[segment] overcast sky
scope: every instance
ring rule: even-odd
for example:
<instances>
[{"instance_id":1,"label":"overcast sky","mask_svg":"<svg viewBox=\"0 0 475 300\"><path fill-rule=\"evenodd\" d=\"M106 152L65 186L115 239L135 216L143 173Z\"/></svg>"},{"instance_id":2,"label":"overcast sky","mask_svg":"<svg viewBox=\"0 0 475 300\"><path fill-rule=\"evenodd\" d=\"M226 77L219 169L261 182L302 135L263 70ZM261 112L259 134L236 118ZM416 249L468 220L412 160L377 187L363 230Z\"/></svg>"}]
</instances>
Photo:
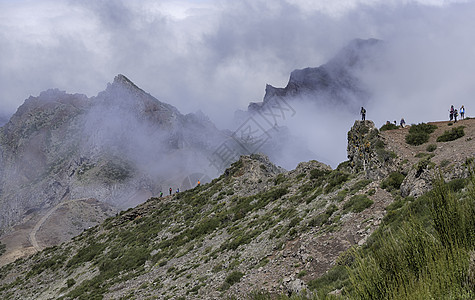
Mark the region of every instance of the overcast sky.
<instances>
[{"instance_id":1,"label":"overcast sky","mask_svg":"<svg viewBox=\"0 0 475 300\"><path fill-rule=\"evenodd\" d=\"M316 67L326 62L353 38L376 38L384 40L389 46L379 69L366 71L360 76L373 92L374 100L369 106L367 118L375 120L378 127L386 120L399 120L403 115L408 123L446 119L448 106L465 104L470 116L475 97L475 1L410 0L243 0L239 1L211 0L74 1L62 0L0 0L0 111L12 113L31 95L35 96L48 88L58 88L69 93L81 93L91 97L104 89L119 72L160 100L175 105L183 114L201 110L222 128L229 125L228 121L235 109L246 109L249 102L263 100L266 82L279 88L286 85L291 71L299 68Z\"/></svg>"}]
</instances>

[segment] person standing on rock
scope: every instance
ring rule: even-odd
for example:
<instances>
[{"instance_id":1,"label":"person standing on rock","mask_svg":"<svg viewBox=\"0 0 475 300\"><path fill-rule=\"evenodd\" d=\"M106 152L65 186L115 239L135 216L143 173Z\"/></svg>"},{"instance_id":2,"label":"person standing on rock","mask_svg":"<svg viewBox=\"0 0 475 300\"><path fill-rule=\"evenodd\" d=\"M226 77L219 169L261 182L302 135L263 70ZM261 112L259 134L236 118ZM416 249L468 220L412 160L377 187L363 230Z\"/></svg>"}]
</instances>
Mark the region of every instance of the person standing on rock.
<instances>
[{"instance_id":1,"label":"person standing on rock","mask_svg":"<svg viewBox=\"0 0 475 300\"><path fill-rule=\"evenodd\" d=\"M460 113L461 119L464 119L465 111L464 105L462 105L459 111Z\"/></svg>"},{"instance_id":2,"label":"person standing on rock","mask_svg":"<svg viewBox=\"0 0 475 300\"><path fill-rule=\"evenodd\" d=\"M172 195L172 188L170 186L169 190L169 194Z\"/></svg>"},{"instance_id":3,"label":"person standing on rock","mask_svg":"<svg viewBox=\"0 0 475 300\"><path fill-rule=\"evenodd\" d=\"M163 192L161 190L160 193L160 199L163 195Z\"/></svg>"},{"instance_id":4,"label":"person standing on rock","mask_svg":"<svg viewBox=\"0 0 475 300\"><path fill-rule=\"evenodd\" d=\"M450 121L452 121L454 116L454 107L452 104L451 107L449 111L449 115Z\"/></svg>"},{"instance_id":5,"label":"person standing on rock","mask_svg":"<svg viewBox=\"0 0 475 300\"><path fill-rule=\"evenodd\" d=\"M362 117L362 121L365 121L366 110L363 108L365 107L361 107L361 109L360 113Z\"/></svg>"},{"instance_id":6,"label":"person standing on rock","mask_svg":"<svg viewBox=\"0 0 475 300\"><path fill-rule=\"evenodd\" d=\"M458 122L457 121L458 112L457 109L454 109L454 113L453 114L454 118L454 122Z\"/></svg>"},{"instance_id":7,"label":"person standing on rock","mask_svg":"<svg viewBox=\"0 0 475 300\"><path fill-rule=\"evenodd\" d=\"M404 118L401 118L400 123L401 128L404 128L405 126L405 122Z\"/></svg>"}]
</instances>

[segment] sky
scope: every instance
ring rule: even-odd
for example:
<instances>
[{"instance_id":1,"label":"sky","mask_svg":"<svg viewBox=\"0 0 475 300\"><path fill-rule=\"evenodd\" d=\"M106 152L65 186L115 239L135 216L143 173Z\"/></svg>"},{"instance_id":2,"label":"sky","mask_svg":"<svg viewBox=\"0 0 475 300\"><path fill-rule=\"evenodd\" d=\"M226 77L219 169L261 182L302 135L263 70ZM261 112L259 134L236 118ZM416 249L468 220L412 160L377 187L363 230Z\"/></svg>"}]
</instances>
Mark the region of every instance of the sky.
<instances>
[{"instance_id":1,"label":"sky","mask_svg":"<svg viewBox=\"0 0 475 300\"><path fill-rule=\"evenodd\" d=\"M404 116L407 124L446 119L449 106L453 104L457 107L464 104L469 116L475 93L475 1L421 0L340 0L336 1L316 0L169 0L153 1L87 0L83 1L63 0L0 0L0 113L11 114L31 95L36 96L42 91L53 88L94 97L118 74L124 74L137 85L161 101L174 105L184 114L202 110L221 128L230 128L233 111L246 108L248 103L262 101L266 84L285 88L292 70L323 65L354 38L376 38L386 41L388 49L377 68L362 71L360 75L373 94L373 100L368 105L367 119L373 119L378 127L388 120L398 120ZM302 119L312 118L307 112L301 112ZM341 160L342 153L331 162ZM300 119L298 110L294 120ZM339 117L326 115L332 120ZM360 116L354 112L355 119Z\"/></svg>"}]
</instances>

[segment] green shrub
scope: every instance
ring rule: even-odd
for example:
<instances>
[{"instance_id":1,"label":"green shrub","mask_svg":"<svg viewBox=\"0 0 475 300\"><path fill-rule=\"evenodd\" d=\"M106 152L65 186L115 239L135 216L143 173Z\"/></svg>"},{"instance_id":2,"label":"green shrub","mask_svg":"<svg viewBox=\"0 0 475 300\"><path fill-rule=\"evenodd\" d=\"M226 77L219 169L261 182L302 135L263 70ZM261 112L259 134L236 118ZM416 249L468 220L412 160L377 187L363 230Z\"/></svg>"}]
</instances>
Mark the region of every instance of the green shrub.
<instances>
[{"instance_id":1,"label":"green shrub","mask_svg":"<svg viewBox=\"0 0 475 300\"><path fill-rule=\"evenodd\" d=\"M386 123L386 124L382 126L379 130L381 131L392 130L400 128L396 125L392 123Z\"/></svg>"},{"instance_id":2,"label":"green shrub","mask_svg":"<svg viewBox=\"0 0 475 300\"><path fill-rule=\"evenodd\" d=\"M350 194L354 193L361 190L365 187L370 183L373 181L368 179L364 179L355 183L350 189Z\"/></svg>"},{"instance_id":3,"label":"green shrub","mask_svg":"<svg viewBox=\"0 0 475 300\"><path fill-rule=\"evenodd\" d=\"M412 125L409 130L409 132L406 136L406 143L416 146L419 145L426 143L429 139L431 133L434 132L437 127L436 125L422 123L416 125Z\"/></svg>"},{"instance_id":4,"label":"green shrub","mask_svg":"<svg viewBox=\"0 0 475 300\"><path fill-rule=\"evenodd\" d=\"M356 195L352 197L343 205L343 213L353 212L358 213L369 207L373 204L373 201L370 199L365 195Z\"/></svg>"},{"instance_id":5,"label":"green shrub","mask_svg":"<svg viewBox=\"0 0 475 300\"><path fill-rule=\"evenodd\" d=\"M73 278L69 278L66 282L67 287L69 288L76 284L76 282Z\"/></svg>"},{"instance_id":6,"label":"green shrub","mask_svg":"<svg viewBox=\"0 0 475 300\"><path fill-rule=\"evenodd\" d=\"M465 127L464 126L461 126L453 128L451 130L445 131L442 135L437 138L437 142L446 142L455 140L464 136L465 135L464 130Z\"/></svg>"},{"instance_id":7,"label":"green shrub","mask_svg":"<svg viewBox=\"0 0 475 300\"><path fill-rule=\"evenodd\" d=\"M311 219L308 224L309 227L319 227L323 225L328 222L328 221L333 214L335 212L339 209L338 208L336 205L332 204L322 213Z\"/></svg>"},{"instance_id":8,"label":"green shrub","mask_svg":"<svg viewBox=\"0 0 475 300\"><path fill-rule=\"evenodd\" d=\"M278 185L286 181L285 175L283 174L279 174L279 176L278 174L274 180L274 184L277 185Z\"/></svg>"},{"instance_id":9,"label":"green shrub","mask_svg":"<svg viewBox=\"0 0 475 300\"><path fill-rule=\"evenodd\" d=\"M222 286L220 288L221 291L226 291L231 286L240 281L241 279L244 275L244 273L237 271L233 271L226 277L224 282Z\"/></svg>"},{"instance_id":10,"label":"green shrub","mask_svg":"<svg viewBox=\"0 0 475 300\"><path fill-rule=\"evenodd\" d=\"M312 169L310 172L310 179L318 179L330 173L330 171L322 169Z\"/></svg>"},{"instance_id":11,"label":"green shrub","mask_svg":"<svg viewBox=\"0 0 475 300\"><path fill-rule=\"evenodd\" d=\"M388 190L397 189L399 189L405 177L402 173L398 172L392 172L388 177L381 182L381 188Z\"/></svg>"},{"instance_id":12,"label":"green shrub","mask_svg":"<svg viewBox=\"0 0 475 300\"><path fill-rule=\"evenodd\" d=\"M437 148L438 147L434 144L431 144L426 147L426 151L431 152L435 151Z\"/></svg>"},{"instance_id":13,"label":"green shrub","mask_svg":"<svg viewBox=\"0 0 475 300\"><path fill-rule=\"evenodd\" d=\"M473 229L475 225L475 188L468 189L466 197L456 197L451 191L450 184L444 184L440 178L434 182L434 188L431 192L416 199L401 199L389 206L387 217L391 212L395 217L383 219L384 224L368 241L366 249L355 253L355 261L348 270L350 275L351 285L348 289L350 299L474 299L473 283L469 283L469 252L474 249L475 233ZM453 184L459 188L465 185L460 180ZM400 218L404 221L394 222Z\"/></svg>"},{"instance_id":14,"label":"green shrub","mask_svg":"<svg viewBox=\"0 0 475 300\"><path fill-rule=\"evenodd\" d=\"M233 271L226 277L225 282L229 284L230 285L232 285L240 281L244 274L241 272L237 271Z\"/></svg>"},{"instance_id":15,"label":"green shrub","mask_svg":"<svg viewBox=\"0 0 475 300\"><path fill-rule=\"evenodd\" d=\"M322 276L318 278L312 280L308 282L309 289L318 291L322 293L322 294L326 294L337 289L340 289L345 286L349 284L349 278L346 266L338 265L328 271ZM326 297L321 299L327 299Z\"/></svg>"},{"instance_id":16,"label":"green shrub","mask_svg":"<svg viewBox=\"0 0 475 300\"><path fill-rule=\"evenodd\" d=\"M78 264L79 264L90 261L98 255L103 252L103 251L106 247L104 244L92 243L89 246L82 248L68 261L67 266L68 267L72 267Z\"/></svg>"},{"instance_id":17,"label":"green shrub","mask_svg":"<svg viewBox=\"0 0 475 300\"><path fill-rule=\"evenodd\" d=\"M328 193L332 191L340 186L350 178L350 174L341 171L335 170L328 175L328 182L324 190L325 193Z\"/></svg>"}]
</instances>

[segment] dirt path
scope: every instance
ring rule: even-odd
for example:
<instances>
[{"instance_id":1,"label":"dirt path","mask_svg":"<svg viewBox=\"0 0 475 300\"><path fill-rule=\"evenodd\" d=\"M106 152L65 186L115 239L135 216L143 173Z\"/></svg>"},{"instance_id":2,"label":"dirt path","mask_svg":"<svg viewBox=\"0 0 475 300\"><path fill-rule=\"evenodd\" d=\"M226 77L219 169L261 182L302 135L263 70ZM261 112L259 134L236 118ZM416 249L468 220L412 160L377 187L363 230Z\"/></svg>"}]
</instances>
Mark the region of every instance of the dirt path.
<instances>
[{"instance_id":1,"label":"dirt path","mask_svg":"<svg viewBox=\"0 0 475 300\"><path fill-rule=\"evenodd\" d=\"M43 248L39 246L36 236L36 235L40 228L43 224L57 209L66 204L73 203L71 202L84 201L89 199L87 198L81 198L79 199L75 199L62 202L58 204L49 210L35 225L29 234L29 240L32 245L37 252L38 252L44 249Z\"/></svg>"}]
</instances>

